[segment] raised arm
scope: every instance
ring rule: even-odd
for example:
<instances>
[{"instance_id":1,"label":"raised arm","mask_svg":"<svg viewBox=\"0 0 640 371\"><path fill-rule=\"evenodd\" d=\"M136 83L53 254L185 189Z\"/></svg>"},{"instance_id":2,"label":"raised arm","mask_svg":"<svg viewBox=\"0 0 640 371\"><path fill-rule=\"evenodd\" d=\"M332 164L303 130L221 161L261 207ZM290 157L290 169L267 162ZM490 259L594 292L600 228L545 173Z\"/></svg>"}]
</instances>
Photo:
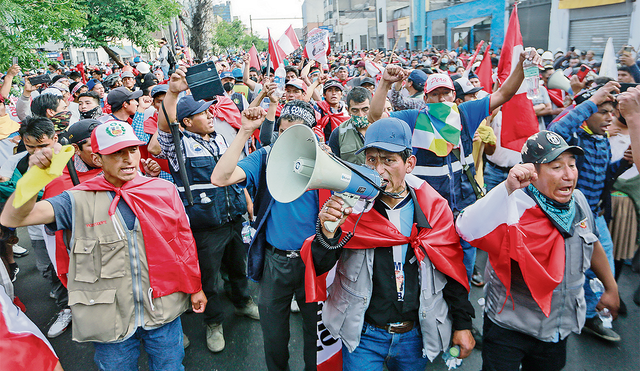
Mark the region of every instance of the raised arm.
<instances>
[{"instance_id":1,"label":"raised arm","mask_svg":"<svg viewBox=\"0 0 640 371\"><path fill-rule=\"evenodd\" d=\"M635 164L640 164L640 87L629 88L625 93L620 94L617 98L619 104L618 106L620 113L625 119L627 123L631 140L631 145L633 152L633 159Z\"/></svg>"},{"instance_id":2,"label":"raised arm","mask_svg":"<svg viewBox=\"0 0 640 371\"><path fill-rule=\"evenodd\" d=\"M1 89L0 90L0 94L5 100L9 98L9 96L12 84L13 79L20 71L20 66L16 65L12 65L8 70L6 75L5 75L3 84Z\"/></svg>"},{"instance_id":3,"label":"raised arm","mask_svg":"<svg viewBox=\"0 0 640 371\"><path fill-rule=\"evenodd\" d=\"M246 142L257 128L259 128L267 113L261 107L253 107L242 112L242 125L237 135L229 147L217 163L211 175L211 183L220 187L235 184L243 181L247 178L245 172L237 164Z\"/></svg>"},{"instance_id":4,"label":"raised arm","mask_svg":"<svg viewBox=\"0 0 640 371\"><path fill-rule=\"evenodd\" d=\"M177 119L177 109L178 95L179 93L188 89L188 85L186 79L186 67L180 66L170 77L169 82L169 86L161 107L158 113L158 129L164 132L170 132L169 123L166 119L164 111L165 109L170 121L174 123Z\"/></svg>"},{"instance_id":5,"label":"raised arm","mask_svg":"<svg viewBox=\"0 0 640 371\"><path fill-rule=\"evenodd\" d=\"M396 65L388 65L383 72L382 78L374 94L372 99L368 116L369 122L372 123L382 118L387 94L392 84L403 80L407 77L404 69Z\"/></svg>"},{"instance_id":6,"label":"raised arm","mask_svg":"<svg viewBox=\"0 0 640 371\"><path fill-rule=\"evenodd\" d=\"M251 91L255 91L256 83L252 80L249 77L250 62L250 58L249 54L244 54L242 58L243 58L244 65L243 78L243 83L247 85Z\"/></svg>"}]
</instances>

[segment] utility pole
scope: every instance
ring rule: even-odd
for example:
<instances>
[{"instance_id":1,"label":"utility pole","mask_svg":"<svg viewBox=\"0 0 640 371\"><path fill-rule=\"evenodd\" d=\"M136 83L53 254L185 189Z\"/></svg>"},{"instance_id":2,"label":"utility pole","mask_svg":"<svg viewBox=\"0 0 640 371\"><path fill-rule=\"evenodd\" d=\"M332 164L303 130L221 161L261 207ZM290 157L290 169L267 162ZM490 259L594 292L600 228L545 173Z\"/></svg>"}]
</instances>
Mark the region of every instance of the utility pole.
<instances>
[{"instance_id":1,"label":"utility pole","mask_svg":"<svg viewBox=\"0 0 640 371\"><path fill-rule=\"evenodd\" d=\"M252 15L250 15L250 28L251 36L253 36L252 20Z\"/></svg>"}]
</instances>

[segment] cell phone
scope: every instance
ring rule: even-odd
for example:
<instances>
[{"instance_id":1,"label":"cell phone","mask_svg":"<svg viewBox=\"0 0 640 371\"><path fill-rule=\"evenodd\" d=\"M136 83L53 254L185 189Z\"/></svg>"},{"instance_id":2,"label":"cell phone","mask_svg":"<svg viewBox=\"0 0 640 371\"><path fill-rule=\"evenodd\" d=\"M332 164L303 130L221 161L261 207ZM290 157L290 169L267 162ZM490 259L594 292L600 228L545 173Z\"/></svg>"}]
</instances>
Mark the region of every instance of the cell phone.
<instances>
[{"instance_id":1,"label":"cell phone","mask_svg":"<svg viewBox=\"0 0 640 371\"><path fill-rule=\"evenodd\" d=\"M213 100L216 96L220 96L224 95L224 90L214 62L210 61L187 68L186 79L190 90L195 100Z\"/></svg>"},{"instance_id":2,"label":"cell phone","mask_svg":"<svg viewBox=\"0 0 640 371\"><path fill-rule=\"evenodd\" d=\"M581 82L583 81L586 76L591 70L592 69L588 66L584 64L582 64L579 70L576 74Z\"/></svg>"},{"instance_id":3,"label":"cell phone","mask_svg":"<svg viewBox=\"0 0 640 371\"><path fill-rule=\"evenodd\" d=\"M632 55L633 49L634 49L633 47L629 45L625 45L622 49L622 54L631 55Z\"/></svg>"},{"instance_id":4,"label":"cell phone","mask_svg":"<svg viewBox=\"0 0 640 371\"><path fill-rule=\"evenodd\" d=\"M49 83L51 82L51 78L49 74L44 74L33 77L30 77L29 80L31 85L34 86L41 84Z\"/></svg>"},{"instance_id":5,"label":"cell phone","mask_svg":"<svg viewBox=\"0 0 640 371\"><path fill-rule=\"evenodd\" d=\"M622 93L626 92L629 88L633 88L639 86L640 84L638 83L620 83L620 93Z\"/></svg>"},{"instance_id":6,"label":"cell phone","mask_svg":"<svg viewBox=\"0 0 640 371\"><path fill-rule=\"evenodd\" d=\"M12 65L17 65L19 61L18 62L18 57L12 57Z\"/></svg>"}]
</instances>

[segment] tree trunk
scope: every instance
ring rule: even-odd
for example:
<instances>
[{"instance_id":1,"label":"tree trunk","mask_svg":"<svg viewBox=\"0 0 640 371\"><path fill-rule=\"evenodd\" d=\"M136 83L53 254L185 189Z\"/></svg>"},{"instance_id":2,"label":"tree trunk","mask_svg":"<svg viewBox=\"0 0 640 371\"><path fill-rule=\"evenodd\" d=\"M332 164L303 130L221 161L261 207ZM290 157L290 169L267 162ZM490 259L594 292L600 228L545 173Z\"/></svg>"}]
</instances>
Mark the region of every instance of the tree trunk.
<instances>
[{"instance_id":1,"label":"tree trunk","mask_svg":"<svg viewBox=\"0 0 640 371\"><path fill-rule=\"evenodd\" d=\"M117 65L121 68L125 66L118 56L112 49L105 45L102 46L102 47L112 60L114 60Z\"/></svg>"}]
</instances>

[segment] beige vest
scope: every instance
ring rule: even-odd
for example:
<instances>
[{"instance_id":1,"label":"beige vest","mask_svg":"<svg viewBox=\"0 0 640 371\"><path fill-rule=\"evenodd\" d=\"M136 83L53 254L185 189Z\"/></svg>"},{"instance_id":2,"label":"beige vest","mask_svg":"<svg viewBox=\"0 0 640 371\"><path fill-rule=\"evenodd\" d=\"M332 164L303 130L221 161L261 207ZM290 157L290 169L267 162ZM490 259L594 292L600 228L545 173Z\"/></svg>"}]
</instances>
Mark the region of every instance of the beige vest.
<instances>
[{"instance_id":1,"label":"beige vest","mask_svg":"<svg viewBox=\"0 0 640 371\"><path fill-rule=\"evenodd\" d=\"M70 258L68 280L69 302L73 317L72 325L74 341L83 342L91 341L104 342L120 341L131 335L139 327L150 329L159 327L173 320L189 308L189 295L180 292L154 299L149 279L149 273L146 255L147 253L139 222L136 218L134 230L129 231L118 210L112 219L107 213L112 199L108 192L69 191L72 202L73 229L70 238Z\"/></svg>"}]
</instances>

